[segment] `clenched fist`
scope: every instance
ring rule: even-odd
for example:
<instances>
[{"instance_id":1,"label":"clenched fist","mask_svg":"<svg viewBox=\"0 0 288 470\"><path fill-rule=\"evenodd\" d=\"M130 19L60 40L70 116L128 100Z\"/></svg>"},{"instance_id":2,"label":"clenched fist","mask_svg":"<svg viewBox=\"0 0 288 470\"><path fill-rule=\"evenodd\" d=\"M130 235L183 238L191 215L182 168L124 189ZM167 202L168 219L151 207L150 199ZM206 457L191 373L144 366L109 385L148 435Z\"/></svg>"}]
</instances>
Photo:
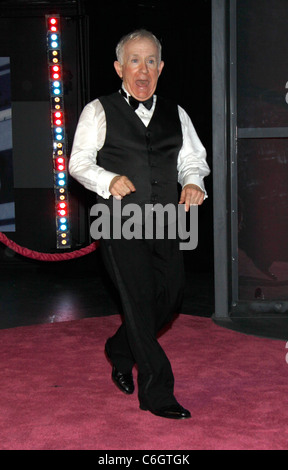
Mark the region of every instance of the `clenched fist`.
<instances>
[{"instance_id":1,"label":"clenched fist","mask_svg":"<svg viewBox=\"0 0 288 470\"><path fill-rule=\"evenodd\" d=\"M123 176L117 176L113 178L110 184L109 189L110 193L117 199L121 199L132 192L135 192L136 190L135 186L133 184L126 176L122 175Z\"/></svg>"}]
</instances>

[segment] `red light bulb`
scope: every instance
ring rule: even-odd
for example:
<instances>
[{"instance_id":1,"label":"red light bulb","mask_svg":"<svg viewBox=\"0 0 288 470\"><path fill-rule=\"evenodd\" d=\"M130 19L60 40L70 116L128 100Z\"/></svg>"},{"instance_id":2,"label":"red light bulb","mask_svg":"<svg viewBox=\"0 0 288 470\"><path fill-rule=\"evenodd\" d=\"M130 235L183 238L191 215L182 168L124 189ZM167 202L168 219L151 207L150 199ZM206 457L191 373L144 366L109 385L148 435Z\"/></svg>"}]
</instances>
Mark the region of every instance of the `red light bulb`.
<instances>
[{"instance_id":1,"label":"red light bulb","mask_svg":"<svg viewBox=\"0 0 288 470\"><path fill-rule=\"evenodd\" d=\"M49 22L50 24L50 30L53 32L57 32L58 28L58 20L55 18L50 18Z\"/></svg>"},{"instance_id":2,"label":"red light bulb","mask_svg":"<svg viewBox=\"0 0 288 470\"><path fill-rule=\"evenodd\" d=\"M58 126L64 125L63 124L63 114L60 112L55 112L54 115L54 124Z\"/></svg>"},{"instance_id":3,"label":"red light bulb","mask_svg":"<svg viewBox=\"0 0 288 470\"><path fill-rule=\"evenodd\" d=\"M58 171L64 171L65 169L65 163L64 158L60 157L58 158L57 158L56 162L56 166Z\"/></svg>"}]
</instances>

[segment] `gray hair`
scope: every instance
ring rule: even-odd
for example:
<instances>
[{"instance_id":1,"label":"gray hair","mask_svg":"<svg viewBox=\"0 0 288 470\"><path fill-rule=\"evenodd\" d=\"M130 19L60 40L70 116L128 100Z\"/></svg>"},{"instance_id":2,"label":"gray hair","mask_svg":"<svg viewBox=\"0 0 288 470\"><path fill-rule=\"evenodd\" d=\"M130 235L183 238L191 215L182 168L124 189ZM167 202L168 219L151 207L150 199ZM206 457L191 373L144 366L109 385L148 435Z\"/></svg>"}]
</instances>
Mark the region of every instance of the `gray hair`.
<instances>
[{"instance_id":1,"label":"gray hair","mask_svg":"<svg viewBox=\"0 0 288 470\"><path fill-rule=\"evenodd\" d=\"M158 50L158 65L160 64L161 60L162 47L160 42L153 33L150 32L144 29L140 29L126 35L121 38L116 47L116 56L121 65L123 65L123 57L124 47L129 41L139 39L148 39L155 43L156 46Z\"/></svg>"}]
</instances>

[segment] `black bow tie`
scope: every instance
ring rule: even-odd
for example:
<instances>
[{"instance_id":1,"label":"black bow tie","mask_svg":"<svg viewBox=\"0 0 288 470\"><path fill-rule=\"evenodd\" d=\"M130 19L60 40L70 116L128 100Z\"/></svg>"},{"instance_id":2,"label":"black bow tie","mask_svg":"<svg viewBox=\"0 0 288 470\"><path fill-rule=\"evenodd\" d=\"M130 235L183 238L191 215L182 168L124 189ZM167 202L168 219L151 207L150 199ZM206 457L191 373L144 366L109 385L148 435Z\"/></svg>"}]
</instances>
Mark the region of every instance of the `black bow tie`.
<instances>
[{"instance_id":1,"label":"black bow tie","mask_svg":"<svg viewBox=\"0 0 288 470\"><path fill-rule=\"evenodd\" d=\"M130 105L134 110L134 111L138 108L139 104L143 104L149 111L152 107L153 103L153 96L148 99L149 100L143 101L139 101L133 97L131 96L128 97L126 93L123 89L121 89L121 93L124 97L128 99Z\"/></svg>"}]
</instances>

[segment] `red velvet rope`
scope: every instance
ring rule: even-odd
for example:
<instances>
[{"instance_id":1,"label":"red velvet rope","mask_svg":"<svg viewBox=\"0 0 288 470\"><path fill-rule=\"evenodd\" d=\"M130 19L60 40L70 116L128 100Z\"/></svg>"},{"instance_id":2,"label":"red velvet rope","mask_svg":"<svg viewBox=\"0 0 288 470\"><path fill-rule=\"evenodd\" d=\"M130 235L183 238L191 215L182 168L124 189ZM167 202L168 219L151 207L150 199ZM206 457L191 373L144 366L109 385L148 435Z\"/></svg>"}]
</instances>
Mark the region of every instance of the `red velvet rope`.
<instances>
[{"instance_id":1,"label":"red velvet rope","mask_svg":"<svg viewBox=\"0 0 288 470\"><path fill-rule=\"evenodd\" d=\"M57 253L53 254L49 253L42 253L28 249L29 248L24 248L20 246L13 241L9 239L0 231L0 242L1 242L10 248L15 252L25 257L26 257L42 261L53 261L51 262L68 260L78 258L88 254L94 251L98 248L99 243L97 240L88 246L83 248L82 249L67 253Z\"/></svg>"}]
</instances>

